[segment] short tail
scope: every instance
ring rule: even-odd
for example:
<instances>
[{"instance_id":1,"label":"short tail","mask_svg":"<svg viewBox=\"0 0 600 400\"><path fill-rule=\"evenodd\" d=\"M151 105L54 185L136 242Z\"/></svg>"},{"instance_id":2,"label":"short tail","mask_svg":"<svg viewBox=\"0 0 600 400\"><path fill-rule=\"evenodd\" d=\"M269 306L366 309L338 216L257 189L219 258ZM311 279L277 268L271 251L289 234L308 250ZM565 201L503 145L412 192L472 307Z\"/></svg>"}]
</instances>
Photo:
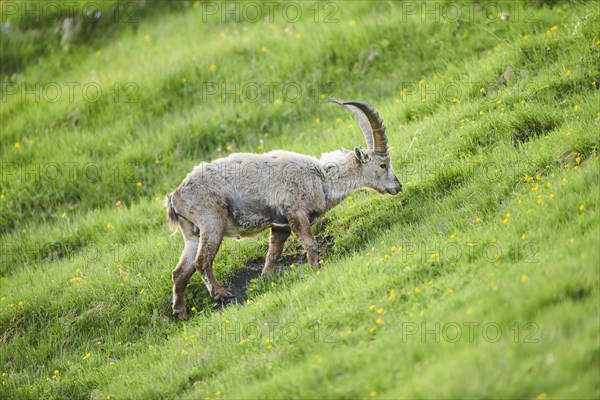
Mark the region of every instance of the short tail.
<instances>
[{"instance_id":1,"label":"short tail","mask_svg":"<svg viewBox=\"0 0 600 400\"><path fill-rule=\"evenodd\" d=\"M172 201L172 194L169 194L166 199L165 202L165 206L167 210L167 219L170 227L172 231L176 231L179 225L179 217L175 208Z\"/></svg>"}]
</instances>

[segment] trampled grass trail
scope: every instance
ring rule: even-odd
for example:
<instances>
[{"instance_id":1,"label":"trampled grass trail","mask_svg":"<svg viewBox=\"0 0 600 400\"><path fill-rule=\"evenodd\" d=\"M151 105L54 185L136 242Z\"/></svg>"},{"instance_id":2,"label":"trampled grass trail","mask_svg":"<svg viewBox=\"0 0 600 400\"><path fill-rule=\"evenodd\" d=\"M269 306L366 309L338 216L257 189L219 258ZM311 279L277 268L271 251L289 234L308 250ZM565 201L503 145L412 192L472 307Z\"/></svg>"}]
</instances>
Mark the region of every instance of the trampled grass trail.
<instances>
[{"instance_id":1,"label":"trampled grass trail","mask_svg":"<svg viewBox=\"0 0 600 400\"><path fill-rule=\"evenodd\" d=\"M83 14L88 2L80 2L72 39L61 41L65 17L34 2L28 15L23 2L3 2L2 59L0 230L0 398L233 398L598 398L599 393L599 142L600 14L597 2L514 2L492 6L441 2L428 12L417 2L293 2L269 4L182 1L169 5L159 2L124 2L117 18L107 2L100 13ZM248 281L245 303L218 311L197 275L185 292L190 321L174 321L170 311L171 273L184 246L180 235L170 236L162 200L196 164L235 152L264 152L279 148L312 155L365 143L351 115L324 100L328 97L364 100L373 105L385 120L395 170L405 189L397 198L359 190L312 227L324 250L322 267L316 271L304 263L297 239L288 240L278 275ZM215 262L215 274L227 288L264 259L269 238L264 233L245 241L225 240ZM53 2L62 11L66 2Z\"/></svg>"}]
</instances>

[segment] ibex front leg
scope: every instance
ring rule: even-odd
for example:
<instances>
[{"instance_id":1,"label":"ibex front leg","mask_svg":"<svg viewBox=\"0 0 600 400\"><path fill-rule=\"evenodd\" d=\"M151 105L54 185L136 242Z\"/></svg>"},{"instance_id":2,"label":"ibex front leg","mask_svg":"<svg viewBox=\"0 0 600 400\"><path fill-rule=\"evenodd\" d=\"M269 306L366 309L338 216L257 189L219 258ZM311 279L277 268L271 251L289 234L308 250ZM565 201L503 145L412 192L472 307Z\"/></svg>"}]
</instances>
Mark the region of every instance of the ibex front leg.
<instances>
[{"instance_id":1,"label":"ibex front leg","mask_svg":"<svg viewBox=\"0 0 600 400\"><path fill-rule=\"evenodd\" d=\"M268 253L266 257L265 264L262 273L262 277L272 272L274 268L276 262L279 258L283 250L284 245L290 234L290 230L285 228L280 228L273 227L271 230L270 236Z\"/></svg>"},{"instance_id":2,"label":"ibex front leg","mask_svg":"<svg viewBox=\"0 0 600 400\"><path fill-rule=\"evenodd\" d=\"M288 214L288 217L291 229L298 238L307 254L308 263L314 266L318 266L319 262L318 248L317 243L311 231L310 221L305 212L293 212Z\"/></svg>"}]
</instances>

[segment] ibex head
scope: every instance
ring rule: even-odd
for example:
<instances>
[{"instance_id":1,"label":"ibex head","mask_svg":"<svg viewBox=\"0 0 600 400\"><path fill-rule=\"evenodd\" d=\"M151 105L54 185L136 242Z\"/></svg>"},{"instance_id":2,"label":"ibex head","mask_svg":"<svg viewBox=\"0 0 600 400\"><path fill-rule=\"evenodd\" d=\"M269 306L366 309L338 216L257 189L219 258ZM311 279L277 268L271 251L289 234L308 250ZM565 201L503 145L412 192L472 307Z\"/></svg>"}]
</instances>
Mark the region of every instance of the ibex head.
<instances>
[{"instance_id":1,"label":"ibex head","mask_svg":"<svg viewBox=\"0 0 600 400\"><path fill-rule=\"evenodd\" d=\"M347 101L336 99L328 99L328 101L340 104L351 112L362 129L367 145L366 151L356 146L354 153L361 165L361 172L365 179L365 186L375 190L382 194L386 193L396 195L402 190L402 186L395 174L392 167L387 145L387 138L385 132L386 128L378 113L368 104L364 102L352 101Z\"/></svg>"}]
</instances>

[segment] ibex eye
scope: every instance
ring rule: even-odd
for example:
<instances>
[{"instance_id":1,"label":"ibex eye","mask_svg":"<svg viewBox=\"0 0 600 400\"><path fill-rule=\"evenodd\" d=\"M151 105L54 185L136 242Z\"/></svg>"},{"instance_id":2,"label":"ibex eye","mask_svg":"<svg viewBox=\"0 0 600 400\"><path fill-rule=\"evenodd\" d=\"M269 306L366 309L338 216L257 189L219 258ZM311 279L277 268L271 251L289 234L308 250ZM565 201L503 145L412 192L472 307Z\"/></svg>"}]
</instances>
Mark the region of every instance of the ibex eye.
<instances>
[{"instance_id":1,"label":"ibex eye","mask_svg":"<svg viewBox=\"0 0 600 400\"><path fill-rule=\"evenodd\" d=\"M380 164L380 168L384 169L387 168L387 164Z\"/></svg>"}]
</instances>

